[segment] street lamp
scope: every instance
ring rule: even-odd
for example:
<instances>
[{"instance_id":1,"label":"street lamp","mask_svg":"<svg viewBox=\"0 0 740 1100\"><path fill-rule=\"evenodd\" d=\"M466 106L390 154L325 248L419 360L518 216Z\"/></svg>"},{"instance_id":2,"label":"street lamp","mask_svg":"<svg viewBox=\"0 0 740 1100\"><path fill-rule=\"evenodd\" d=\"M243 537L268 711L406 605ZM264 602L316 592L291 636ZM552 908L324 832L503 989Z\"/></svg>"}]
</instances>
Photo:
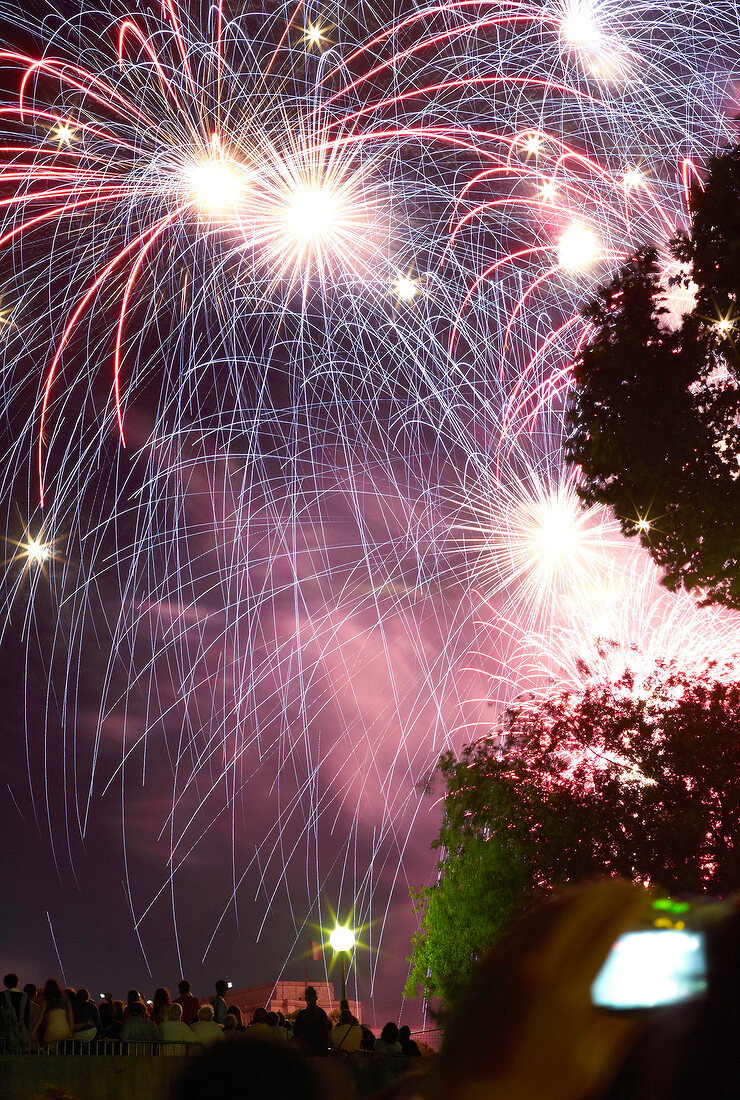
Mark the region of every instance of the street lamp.
<instances>
[{"instance_id":1,"label":"street lamp","mask_svg":"<svg viewBox=\"0 0 740 1100\"><path fill-rule=\"evenodd\" d=\"M333 950L341 955L342 979L342 991L341 996L344 1001L346 998L346 984L345 961L345 954L349 954L355 943L355 939L353 931L347 927L338 926L330 935L330 944Z\"/></svg>"}]
</instances>

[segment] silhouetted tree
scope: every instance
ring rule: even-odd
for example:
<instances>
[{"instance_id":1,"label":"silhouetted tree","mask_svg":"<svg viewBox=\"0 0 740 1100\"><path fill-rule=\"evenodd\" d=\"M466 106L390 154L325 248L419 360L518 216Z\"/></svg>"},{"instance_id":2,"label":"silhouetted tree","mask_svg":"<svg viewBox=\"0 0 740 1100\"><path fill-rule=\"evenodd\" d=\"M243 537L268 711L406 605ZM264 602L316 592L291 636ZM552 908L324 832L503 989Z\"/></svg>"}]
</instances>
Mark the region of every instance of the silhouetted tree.
<instances>
[{"instance_id":1,"label":"silhouetted tree","mask_svg":"<svg viewBox=\"0 0 740 1100\"><path fill-rule=\"evenodd\" d=\"M655 249L647 248L635 253L608 286L602 287L584 312L593 327L593 335L576 357L565 454L582 469L581 497L587 502L610 505L626 535L638 537L664 571L664 583L671 588L699 589L705 600L740 607L740 364L736 339L740 326L740 145L709 161L706 187L693 187L691 233L677 236L672 245L675 258L687 266L681 280L696 282L695 306L680 322L671 325Z\"/></svg>"},{"instance_id":2,"label":"silhouetted tree","mask_svg":"<svg viewBox=\"0 0 740 1100\"><path fill-rule=\"evenodd\" d=\"M438 881L417 896L421 918L420 929L414 938L409 993L419 986L427 995L451 1004L469 976L473 963L528 906L559 886L603 873L657 884L672 893L726 893L740 887L740 684L724 682L711 668L695 676L674 669L660 668L637 688L630 672L611 684L587 682L580 693L560 692L540 701L512 708L506 715L503 738L481 740L466 748L458 761L449 753L439 763L446 786L444 818L435 846L441 853Z\"/></svg>"}]
</instances>

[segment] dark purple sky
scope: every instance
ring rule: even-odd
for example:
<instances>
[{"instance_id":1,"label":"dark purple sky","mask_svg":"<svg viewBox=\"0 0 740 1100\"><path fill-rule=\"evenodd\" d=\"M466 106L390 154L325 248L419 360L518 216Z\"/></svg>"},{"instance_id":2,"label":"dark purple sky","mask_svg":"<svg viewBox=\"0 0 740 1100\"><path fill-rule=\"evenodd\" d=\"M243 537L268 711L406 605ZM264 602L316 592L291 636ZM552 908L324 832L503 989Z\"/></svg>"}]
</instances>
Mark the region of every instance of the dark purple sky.
<instances>
[{"instance_id":1,"label":"dark purple sky","mask_svg":"<svg viewBox=\"0 0 740 1100\"><path fill-rule=\"evenodd\" d=\"M3 642L4 728L2 834L9 838L4 864L11 905L3 907L0 964L39 984L63 968L67 983L124 996L128 988L174 987L183 973L204 993L222 975L240 987L286 978L322 981L323 966L306 957L312 939L328 938L334 911L361 927L354 981L369 1023L398 1017L415 921L408 892L429 883L435 870L430 845L440 822L439 790L424 792L441 750L467 739L461 704L486 692L481 676L464 672L473 631L469 605L454 577L456 558L436 559L432 579L408 530L422 526L419 505L391 468L369 472L361 481L338 467L302 482L300 504L275 480L244 487L232 462L192 453L185 501L189 553L173 567L166 538L148 552L146 540L135 542L136 566L98 551L95 589L82 609L63 602L85 567L82 543L71 540L44 574L25 578L16 596L13 623ZM403 1007L403 1020L421 1023L421 1002ZM120 573L136 578L121 598ZM27 683L27 739L24 734L24 679ZM23 638L25 609L34 611Z\"/></svg>"}]
</instances>

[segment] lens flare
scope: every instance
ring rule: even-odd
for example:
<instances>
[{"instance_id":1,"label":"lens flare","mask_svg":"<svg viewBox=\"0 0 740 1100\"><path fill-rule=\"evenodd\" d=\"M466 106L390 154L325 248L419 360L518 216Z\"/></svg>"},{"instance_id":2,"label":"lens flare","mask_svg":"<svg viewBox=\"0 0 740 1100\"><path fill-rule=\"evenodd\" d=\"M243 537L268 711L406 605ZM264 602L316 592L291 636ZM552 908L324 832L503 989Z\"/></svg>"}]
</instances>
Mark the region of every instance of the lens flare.
<instances>
[{"instance_id":1,"label":"lens flare","mask_svg":"<svg viewBox=\"0 0 740 1100\"><path fill-rule=\"evenodd\" d=\"M27 543L22 544L21 548L28 560L29 564L42 565L46 563L51 557L51 547L47 544L37 539L30 538Z\"/></svg>"}]
</instances>

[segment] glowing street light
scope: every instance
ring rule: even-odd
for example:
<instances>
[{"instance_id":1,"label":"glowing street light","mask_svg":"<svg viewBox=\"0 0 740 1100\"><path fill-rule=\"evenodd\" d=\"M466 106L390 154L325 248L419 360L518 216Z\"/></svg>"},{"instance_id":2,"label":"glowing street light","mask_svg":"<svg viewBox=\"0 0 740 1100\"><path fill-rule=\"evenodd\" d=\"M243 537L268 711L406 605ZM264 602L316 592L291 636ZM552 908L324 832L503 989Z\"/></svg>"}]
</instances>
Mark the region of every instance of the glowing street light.
<instances>
[{"instance_id":1,"label":"glowing street light","mask_svg":"<svg viewBox=\"0 0 740 1100\"><path fill-rule=\"evenodd\" d=\"M341 955L342 976L342 990L341 994L342 1000L346 999L346 986L345 955L348 955L355 943L355 937L353 931L347 927L337 926L331 934L329 942L333 950Z\"/></svg>"}]
</instances>

